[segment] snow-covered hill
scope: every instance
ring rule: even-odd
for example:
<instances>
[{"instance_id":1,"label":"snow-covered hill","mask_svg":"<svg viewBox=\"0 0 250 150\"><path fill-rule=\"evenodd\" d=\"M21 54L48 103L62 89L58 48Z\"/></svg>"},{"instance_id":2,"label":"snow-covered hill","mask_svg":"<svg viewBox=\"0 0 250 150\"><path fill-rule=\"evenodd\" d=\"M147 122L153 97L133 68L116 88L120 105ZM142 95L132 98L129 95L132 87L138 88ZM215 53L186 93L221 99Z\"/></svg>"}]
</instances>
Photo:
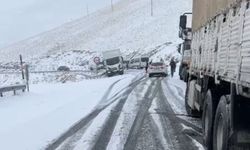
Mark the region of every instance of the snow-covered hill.
<instances>
[{"instance_id":1,"label":"snow-covered hill","mask_svg":"<svg viewBox=\"0 0 250 150\"><path fill-rule=\"evenodd\" d=\"M179 15L180 15L184 12L191 10L191 0L154 0L154 15L152 18L150 11L150 0L122 0L116 4L113 13L109 8L103 9L87 17L81 18L72 22L63 25L55 29L30 38L0 50L0 61L4 62L17 61L19 53L23 55L26 61L35 60L34 58L39 58L61 51L83 50L96 51L100 51L110 49L115 49L119 48L126 54L136 51L140 51L144 52L150 50L158 45L168 42L175 42L178 40L177 36Z\"/></svg>"}]
</instances>

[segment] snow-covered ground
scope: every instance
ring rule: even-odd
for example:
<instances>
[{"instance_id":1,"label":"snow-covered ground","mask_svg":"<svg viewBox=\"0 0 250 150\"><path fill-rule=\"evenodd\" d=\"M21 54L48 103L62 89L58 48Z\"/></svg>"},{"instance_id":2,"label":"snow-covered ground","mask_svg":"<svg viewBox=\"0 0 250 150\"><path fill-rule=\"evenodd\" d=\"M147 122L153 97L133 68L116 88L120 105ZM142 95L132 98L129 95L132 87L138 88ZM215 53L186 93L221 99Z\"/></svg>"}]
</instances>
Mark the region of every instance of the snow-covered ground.
<instances>
[{"instance_id":1,"label":"snow-covered ground","mask_svg":"<svg viewBox=\"0 0 250 150\"><path fill-rule=\"evenodd\" d=\"M178 26L179 16L184 12L191 11L191 0L154 0L154 15L150 16L150 1L144 0L122 0L114 6L114 12L110 12L110 8L106 8L88 16L63 25L55 29L30 38L0 50L0 72L16 71L19 70L18 55L22 54L26 63L30 65L31 71L52 71L57 70L59 66L66 66L73 70L79 70L86 71L92 63L94 57L99 56L101 51L120 48L125 58L127 56L149 54L153 51L157 52L150 59L163 59L167 63L173 57L179 60L181 56L176 52L178 41ZM31 92L18 95L19 96L7 96L0 99L0 116L1 120L0 129L0 149L17 150L32 150L43 149L54 140L55 140L76 123L95 109L100 108L111 102L115 99L121 97L120 92L127 88L131 82L135 82L135 78L138 79L143 76L143 71L135 71L125 75L93 80L85 80L85 77L79 77L75 74L31 74ZM108 149L121 149L125 143L136 116L132 114L139 111L138 103L142 101L152 81L148 81L128 94L127 100L118 119L110 140L107 144ZM112 109L118 102L114 101L93 120L89 123L85 133L80 139L79 148L83 146L91 147L95 138L99 133ZM178 99L177 103L171 104L176 113L184 114L183 103L183 96L179 93L185 91L185 84L177 79L177 74L172 80L168 81L169 85L163 84L163 89L168 90L172 93L172 97L167 97L172 101ZM0 74L0 85L22 82L20 74L16 75ZM56 82L65 78L71 78L64 85ZM162 141L163 145L167 142ZM44 81L50 82L45 84Z\"/></svg>"},{"instance_id":2,"label":"snow-covered ground","mask_svg":"<svg viewBox=\"0 0 250 150\"><path fill-rule=\"evenodd\" d=\"M1 120L0 129L0 149L17 150L15 149L24 150L32 150L45 148L51 141L55 139L86 115L91 112L100 101L102 97L111 84L119 80L115 85L117 89L125 88L134 78L136 74L132 75L127 75L95 80L85 80L78 83L56 84L43 84L31 85L31 92L18 95L19 96L8 96L1 98L0 105L0 116ZM110 95L114 95L116 91L111 91Z\"/></svg>"}]
</instances>

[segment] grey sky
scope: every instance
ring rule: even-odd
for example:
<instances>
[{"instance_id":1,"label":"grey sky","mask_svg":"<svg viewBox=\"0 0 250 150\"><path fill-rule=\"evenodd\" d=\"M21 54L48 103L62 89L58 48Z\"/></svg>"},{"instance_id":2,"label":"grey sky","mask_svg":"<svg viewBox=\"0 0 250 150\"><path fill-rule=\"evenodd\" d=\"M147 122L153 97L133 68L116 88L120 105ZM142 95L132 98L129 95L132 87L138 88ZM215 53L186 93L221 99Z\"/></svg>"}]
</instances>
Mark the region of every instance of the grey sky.
<instances>
[{"instance_id":1,"label":"grey sky","mask_svg":"<svg viewBox=\"0 0 250 150\"><path fill-rule=\"evenodd\" d=\"M11 44L29 37L44 31L51 29L69 21L86 15L87 13L86 8L87 4L89 8L89 12L93 12L103 7L110 5L110 0L7 0L9 1L4 0L0 0L1 5L0 6L0 48L4 47Z\"/></svg>"}]
</instances>

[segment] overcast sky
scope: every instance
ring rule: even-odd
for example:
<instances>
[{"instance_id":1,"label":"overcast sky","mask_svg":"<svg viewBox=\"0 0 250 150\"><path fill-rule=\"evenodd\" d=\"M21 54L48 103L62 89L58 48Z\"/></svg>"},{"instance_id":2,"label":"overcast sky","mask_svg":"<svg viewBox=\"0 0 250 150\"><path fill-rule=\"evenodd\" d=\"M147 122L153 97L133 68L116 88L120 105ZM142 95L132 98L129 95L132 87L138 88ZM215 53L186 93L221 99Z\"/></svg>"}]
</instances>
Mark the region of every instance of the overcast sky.
<instances>
[{"instance_id":1,"label":"overcast sky","mask_svg":"<svg viewBox=\"0 0 250 150\"><path fill-rule=\"evenodd\" d=\"M87 4L89 9L89 12L93 12L97 10L106 6L110 5L110 0L0 0L0 48L4 47L16 42L45 31L49 30L69 21L87 15ZM112 0L115 2L116 0Z\"/></svg>"}]
</instances>

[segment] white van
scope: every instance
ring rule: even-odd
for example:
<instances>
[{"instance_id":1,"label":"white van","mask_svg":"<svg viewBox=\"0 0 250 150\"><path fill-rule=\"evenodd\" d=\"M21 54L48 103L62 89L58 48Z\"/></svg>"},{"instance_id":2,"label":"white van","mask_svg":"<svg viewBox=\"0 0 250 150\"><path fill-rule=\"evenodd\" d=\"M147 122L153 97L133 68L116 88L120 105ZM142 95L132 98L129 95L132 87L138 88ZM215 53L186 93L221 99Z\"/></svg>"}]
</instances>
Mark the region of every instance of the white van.
<instances>
[{"instance_id":1,"label":"white van","mask_svg":"<svg viewBox=\"0 0 250 150\"><path fill-rule=\"evenodd\" d=\"M141 69L146 67L146 66L149 61L149 57L136 57L138 58L134 58L130 60L129 64L129 68L137 69Z\"/></svg>"},{"instance_id":2,"label":"white van","mask_svg":"<svg viewBox=\"0 0 250 150\"><path fill-rule=\"evenodd\" d=\"M118 48L117 50L113 50L105 51L102 52L104 61L104 64L106 71L107 76L109 77L117 73L121 75L125 74L124 73L123 59L122 56L121 52Z\"/></svg>"}]
</instances>

